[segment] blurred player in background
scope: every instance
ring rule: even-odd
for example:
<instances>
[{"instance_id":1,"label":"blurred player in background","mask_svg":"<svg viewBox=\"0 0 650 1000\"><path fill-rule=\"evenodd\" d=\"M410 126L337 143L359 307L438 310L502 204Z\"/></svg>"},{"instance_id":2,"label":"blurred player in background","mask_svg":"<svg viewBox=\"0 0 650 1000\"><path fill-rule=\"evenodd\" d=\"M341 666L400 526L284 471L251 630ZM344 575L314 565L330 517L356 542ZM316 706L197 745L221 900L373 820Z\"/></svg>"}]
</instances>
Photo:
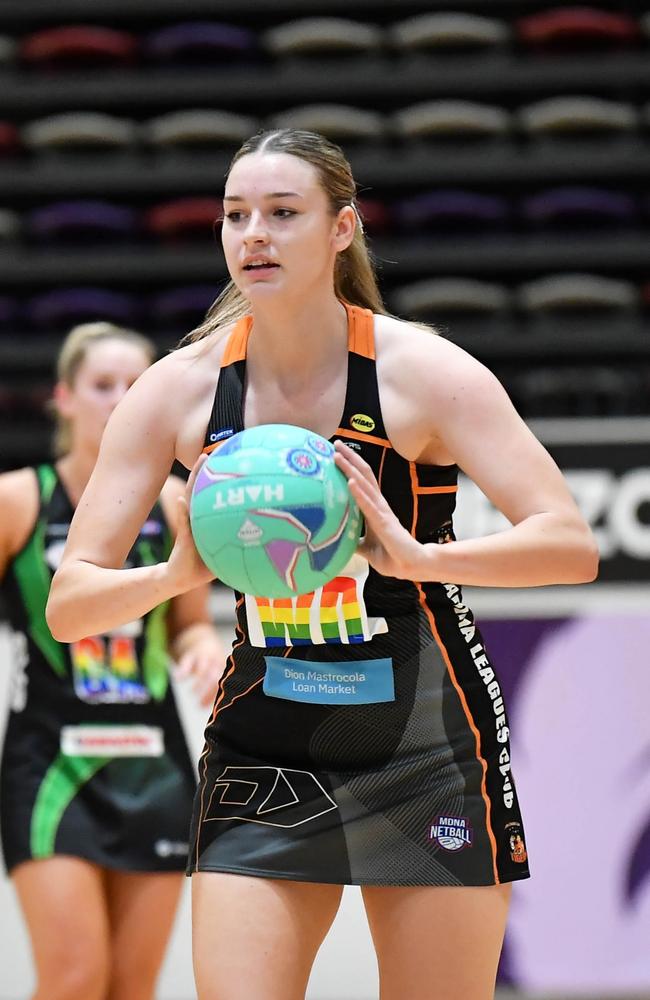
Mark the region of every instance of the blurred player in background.
<instances>
[{"instance_id":1,"label":"blurred player in background","mask_svg":"<svg viewBox=\"0 0 650 1000\"><path fill-rule=\"evenodd\" d=\"M60 559L72 518L96 461L104 428L115 406L155 358L154 344L135 332L99 322L73 328L61 348L53 405L57 419L56 462L0 475L0 579L12 633L14 683L2 761L1 820L3 853L29 930L37 978L35 1000L151 1000L177 906L186 859L189 821L196 780L168 675L173 658L179 675L191 678L202 704L211 704L224 663L221 645L208 613L208 585L202 585L156 607L123 627L69 644L54 641L44 618L51 578ZM171 475L139 530L126 561L127 567L149 566L165 560L173 545L178 497L184 491L183 481Z\"/></svg>"}]
</instances>

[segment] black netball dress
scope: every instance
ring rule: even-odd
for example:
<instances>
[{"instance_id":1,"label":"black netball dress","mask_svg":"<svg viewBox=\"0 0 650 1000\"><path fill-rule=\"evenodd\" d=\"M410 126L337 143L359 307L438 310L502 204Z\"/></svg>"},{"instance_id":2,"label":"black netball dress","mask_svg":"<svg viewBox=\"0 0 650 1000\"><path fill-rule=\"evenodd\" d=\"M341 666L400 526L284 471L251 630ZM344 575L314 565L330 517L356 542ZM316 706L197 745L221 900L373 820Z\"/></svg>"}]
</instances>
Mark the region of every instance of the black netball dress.
<instances>
[{"instance_id":1,"label":"black netball dress","mask_svg":"<svg viewBox=\"0 0 650 1000\"><path fill-rule=\"evenodd\" d=\"M324 883L383 885L488 885L525 878L529 875L522 822L511 771L508 722L500 687L480 633L457 585L400 580L380 575L358 554L338 577L315 593L287 600L237 595L237 635L207 728L195 802L188 871L219 871ZM336 437L354 447L371 466L394 513L421 543L453 541L452 516L457 488L457 468L422 465L405 460L393 448L383 425L375 362L373 315L368 311L348 306L349 340L347 397ZM250 319L237 323L225 352L206 438L206 451L243 429L242 402Z\"/></svg>"},{"instance_id":2,"label":"black netball dress","mask_svg":"<svg viewBox=\"0 0 650 1000\"><path fill-rule=\"evenodd\" d=\"M142 619L109 633L66 645L53 640L44 616L52 574L58 565L74 510L52 465L37 469L40 491L40 509L33 533L10 564L2 588L12 633L13 687L0 774L0 816L4 860L8 871L21 862L61 854L77 856L110 868L131 871L171 871L185 868L191 805L196 783L169 680L164 606L155 609ZM155 505L128 557L127 565L138 566L161 562L169 550L169 535L161 509Z\"/></svg>"}]
</instances>

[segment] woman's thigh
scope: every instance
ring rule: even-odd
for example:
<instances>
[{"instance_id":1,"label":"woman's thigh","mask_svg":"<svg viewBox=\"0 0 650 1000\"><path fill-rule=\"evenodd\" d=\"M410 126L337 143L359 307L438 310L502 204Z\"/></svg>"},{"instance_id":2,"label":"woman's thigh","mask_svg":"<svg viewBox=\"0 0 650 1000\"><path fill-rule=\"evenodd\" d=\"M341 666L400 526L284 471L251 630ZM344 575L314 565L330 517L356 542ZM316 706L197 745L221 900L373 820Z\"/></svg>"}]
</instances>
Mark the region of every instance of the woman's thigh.
<instances>
[{"instance_id":1,"label":"woman's thigh","mask_svg":"<svg viewBox=\"0 0 650 1000\"><path fill-rule=\"evenodd\" d=\"M303 1000L313 960L339 908L342 886L280 880L223 873L200 872L192 875L193 931L194 969L199 1000Z\"/></svg>"},{"instance_id":2,"label":"woman's thigh","mask_svg":"<svg viewBox=\"0 0 650 1000\"><path fill-rule=\"evenodd\" d=\"M110 925L111 959L110 984L106 1000L149 1000L153 997L156 983L172 928L184 879L182 873L138 873L111 871L106 873L106 890Z\"/></svg>"},{"instance_id":3,"label":"woman's thigh","mask_svg":"<svg viewBox=\"0 0 650 1000\"><path fill-rule=\"evenodd\" d=\"M494 995L496 972L504 936L511 889L510 885L479 887L363 887L363 897L379 964L381 1000L481 1000L491 1000Z\"/></svg>"},{"instance_id":4,"label":"woman's thigh","mask_svg":"<svg viewBox=\"0 0 650 1000\"><path fill-rule=\"evenodd\" d=\"M11 875L28 928L38 983L36 997L51 1000L79 998L83 1000L104 1000L109 964L109 932L103 872L100 867L81 859L68 856L56 856L51 858L28 861L16 866Z\"/></svg>"}]
</instances>

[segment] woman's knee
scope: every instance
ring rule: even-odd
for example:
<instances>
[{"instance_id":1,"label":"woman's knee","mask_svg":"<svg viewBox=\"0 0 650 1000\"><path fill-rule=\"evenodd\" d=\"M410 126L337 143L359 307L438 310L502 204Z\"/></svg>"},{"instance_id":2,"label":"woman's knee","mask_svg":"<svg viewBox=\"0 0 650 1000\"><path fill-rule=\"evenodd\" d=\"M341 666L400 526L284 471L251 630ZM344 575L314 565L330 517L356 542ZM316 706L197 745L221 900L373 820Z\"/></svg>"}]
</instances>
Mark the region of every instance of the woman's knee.
<instances>
[{"instance_id":1,"label":"woman's knee","mask_svg":"<svg viewBox=\"0 0 650 1000\"><path fill-rule=\"evenodd\" d=\"M52 957L45 967L39 970L37 990L32 1000L105 1000L109 978L108 962L104 956L87 953L83 956L78 953L71 955L63 950L59 958Z\"/></svg>"}]
</instances>

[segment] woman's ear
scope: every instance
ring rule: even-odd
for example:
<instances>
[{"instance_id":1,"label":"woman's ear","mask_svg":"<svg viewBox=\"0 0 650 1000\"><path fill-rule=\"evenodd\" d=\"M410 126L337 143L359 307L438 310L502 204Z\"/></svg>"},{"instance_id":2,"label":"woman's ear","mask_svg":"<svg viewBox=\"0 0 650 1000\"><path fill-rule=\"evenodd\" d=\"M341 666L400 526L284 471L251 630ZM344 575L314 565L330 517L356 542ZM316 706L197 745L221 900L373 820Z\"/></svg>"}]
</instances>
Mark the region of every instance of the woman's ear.
<instances>
[{"instance_id":1,"label":"woman's ear","mask_svg":"<svg viewBox=\"0 0 650 1000\"><path fill-rule=\"evenodd\" d=\"M53 409L63 418L70 418L72 415L72 409L73 405L72 398L72 394L69 386L66 382L60 381L55 384L53 391L52 402Z\"/></svg>"},{"instance_id":2,"label":"woman's ear","mask_svg":"<svg viewBox=\"0 0 650 1000\"><path fill-rule=\"evenodd\" d=\"M352 205L345 205L339 212L336 221L334 233L334 243L337 254L343 251L350 246L354 237L355 230L358 224L356 214Z\"/></svg>"}]
</instances>

